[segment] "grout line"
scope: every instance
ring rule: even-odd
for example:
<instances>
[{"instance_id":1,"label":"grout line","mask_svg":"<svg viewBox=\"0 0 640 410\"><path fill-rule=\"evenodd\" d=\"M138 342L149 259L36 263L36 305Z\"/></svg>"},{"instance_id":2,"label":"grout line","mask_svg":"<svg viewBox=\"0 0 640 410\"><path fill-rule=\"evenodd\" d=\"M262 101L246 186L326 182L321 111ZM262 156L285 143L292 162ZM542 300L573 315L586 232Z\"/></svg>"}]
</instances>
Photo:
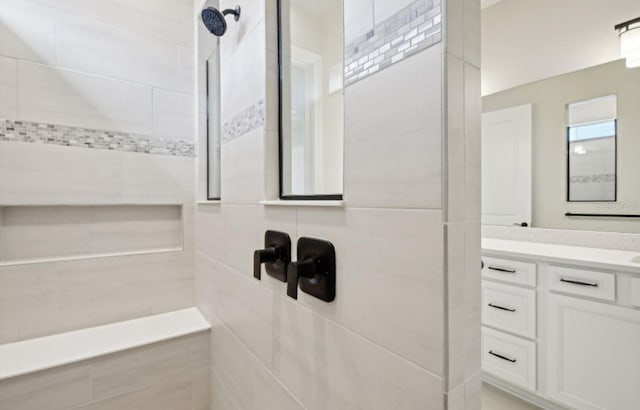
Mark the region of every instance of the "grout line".
<instances>
[{"instance_id":1,"label":"grout line","mask_svg":"<svg viewBox=\"0 0 640 410\"><path fill-rule=\"evenodd\" d=\"M340 328L347 332L360 338L372 344L381 350L388 353L405 362L423 371L433 377L444 380L443 375L439 375L430 370L425 368L409 359L395 352L394 352L374 341L367 336L358 333L346 327L342 324L336 321L316 312L307 306L302 304L299 302L295 302L299 307L324 320L330 324ZM196 250L196 252L208 259L222 266L248 280L253 278L240 272L236 269L223 261L218 260L199 250ZM279 292L264 284L262 280L258 285L271 292L276 296L283 297L287 297L284 292Z\"/></svg>"}]
</instances>

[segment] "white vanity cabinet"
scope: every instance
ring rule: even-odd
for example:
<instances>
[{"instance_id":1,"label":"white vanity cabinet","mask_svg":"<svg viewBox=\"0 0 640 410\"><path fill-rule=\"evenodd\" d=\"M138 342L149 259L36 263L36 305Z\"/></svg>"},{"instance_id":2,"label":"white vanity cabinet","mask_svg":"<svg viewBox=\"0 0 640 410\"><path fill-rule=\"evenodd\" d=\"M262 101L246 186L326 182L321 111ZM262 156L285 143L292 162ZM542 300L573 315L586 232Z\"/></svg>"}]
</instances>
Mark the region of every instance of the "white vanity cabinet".
<instances>
[{"instance_id":1,"label":"white vanity cabinet","mask_svg":"<svg viewBox=\"0 0 640 410\"><path fill-rule=\"evenodd\" d=\"M640 311L622 307L561 295L552 294L548 300L547 331L547 357L548 393L550 397L573 408L594 410L599 409L622 410L640 409Z\"/></svg>"},{"instance_id":2,"label":"white vanity cabinet","mask_svg":"<svg viewBox=\"0 0 640 410\"><path fill-rule=\"evenodd\" d=\"M482 302L482 363L485 380L514 394L548 409L609 410L640 410L640 264L631 263L634 255L628 252L596 250L592 249L483 239Z\"/></svg>"}]
</instances>

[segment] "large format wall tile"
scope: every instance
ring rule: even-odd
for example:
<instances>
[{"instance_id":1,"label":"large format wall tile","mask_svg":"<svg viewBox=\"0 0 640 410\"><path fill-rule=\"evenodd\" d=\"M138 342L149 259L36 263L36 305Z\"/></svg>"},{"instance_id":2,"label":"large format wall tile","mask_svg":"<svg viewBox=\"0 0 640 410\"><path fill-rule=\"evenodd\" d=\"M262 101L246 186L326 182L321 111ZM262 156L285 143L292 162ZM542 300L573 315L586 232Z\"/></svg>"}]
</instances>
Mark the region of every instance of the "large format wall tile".
<instances>
[{"instance_id":1,"label":"large format wall tile","mask_svg":"<svg viewBox=\"0 0 640 410\"><path fill-rule=\"evenodd\" d=\"M33 410L37 409L58 410L120 410L125 409L148 410L208 410L210 401L208 389L210 382L210 339L208 331L194 334L123 351L69 365L54 368L0 381L0 410Z\"/></svg>"},{"instance_id":2,"label":"large format wall tile","mask_svg":"<svg viewBox=\"0 0 640 410\"><path fill-rule=\"evenodd\" d=\"M123 174L122 201L126 203L144 203L151 204L166 203L170 204L185 203L192 204L195 198L194 159L187 157L175 157L148 155L138 153L122 152Z\"/></svg>"},{"instance_id":3,"label":"large format wall tile","mask_svg":"<svg viewBox=\"0 0 640 410\"><path fill-rule=\"evenodd\" d=\"M441 209L442 205L441 167L442 163L441 60L442 47L437 45L377 74L366 81L361 81L345 88L345 154L345 200L348 206L360 207L411 208Z\"/></svg>"},{"instance_id":4,"label":"large format wall tile","mask_svg":"<svg viewBox=\"0 0 640 410\"><path fill-rule=\"evenodd\" d=\"M348 44L360 36L373 29L374 25L374 0L353 0L344 2L344 43Z\"/></svg>"},{"instance_id":5,"label":"large format wall tile","mask_svg":"<svg viewBox=\"0 0 640 410\"><path fill-rule=\"evenodd\" d=\"M331 241L336 248L337 276L336 301L329 305L301 292L298 300L315 312L340 323L344 326L436 374L443 374L443 342L442 329L444 325L444 285L442 272L444 261L442 215L440 211L358 209L348 208L347 210L303 209L298 210L298 237L317 237Z\"/></svg>"},{"instance_id":6,"label":"large format wall tile","mask_svg":"<svg viewBox=\"0 0 640 410\"><path fill-rule=\"evenodd\" d=\"M17 60L0 56L0 118L9 119L17 119Z\"/></svg>"},{"instance_id":7,"label":"large format wall tile","mask_svg":"<svg viewBox=\"0 0 640 410\"><path fill-rule=\"evenodd\" d=\"M211 334L211 361L213 374L212 379L212 396L215 408L225 410L229 409L248 410L303 410L304 408L254 356L243 345L224 325L213 323Z\"/></svg>"},{"instance_id":8,"label":"large format wall tile","mask_svg":"<svg viewBox=\"0 0 640 410\"><path fill-rule=\"evenodd\" d=\"M10 266L0 267L0 327L7 336L7 342L16 341L24 338L22 334L29 333L34 329L39 329L38 335L49 332L53 333L56 321L57 303L57 274L61 268L61 264Z\"/></svg>"},{"instance_id":9,"label":"large format wall tile","mask_svg":"<svg viewBox=\"0 0 640 410\"><path fill-rule=\"evenodd\" d=\"M193 252L172 252L150 255L138 255L99 259L81 260L66 264L66 269L61 270L58 276L58 327L66 330L70 330L186 308L194 305Z\"/></svg>"},{"instance_id":10,"label":"large format wall tile","mask_svg":"<svg viewBox=\"0 0 640 410\"><path fill-rule=\"evenodd\" d=\"M124 320L186 308L195 305L193 266L194 252L170 252L157 254L125 256L46 263L0 266L0 329L7 341L15 341Z\"/></svg>"},{"instance_id":11,"label":"large format wall tile","mask_svg":"<svg viewBox=\"0 0 640 410\"><path fill-rule=\"evenodd\" d=\"M265 173L263 152L264 140L264 128L260 127L248 133L223 144L221 148L221 198L224 203L239 204L255 204L264 198L264 173Z\"/></svg>"},{"instance_id":12,"label":"large format wall tile","mask_svg":"<svg viewBox=\"0 0 640 410\"><path fill-rule=\"evenodd\" d=\"M228 26L227 31L224 36L224 41L220 41L221 59L225 64L231 55L245 47L246 47L249 35L254 35L254 31L259 23L264 21L266 1L246 0L219 0L221 10L232 8L239 6L241 7L241 19L236 23L230 16L228 19ZM245 62L252 61L255 66L256 60L244 60ZM264 37L258 30L258 36ZM262 48L264 50L264 43Z\"/></svg>"},{"instance_id":13,"label":"large format wall tile","mask_svg":"<svg viewBox=\"0 0 640 410\"><path fill-rule=\"evenodd\" d=\"M415 0L374 0L375 22L376 25L381 23L391 17L405 7L411 4Z\"/></svg>"},{"instance_id":14,"label":"large format wall tile","mask_svg":"<svg viewBox=\"0 0 640 410\"><path fill-rule=\"evenodd\" d=\"M193 22L192 18L193 2L186 0L94 0L90 1L82 0L37 0L38 3L58 10L93 19L99 22L105 23L166 41L188 46L193 43Z\"/></svg>"},{"instance_id":15,"label":"large format wall tile","mask_svg":"<svg viewBox=\"0 0 640 410\"><path fill-rule=\"evenodd\" d=\"M273 301L274 295L271 290L261 285L259 281L241 274L222 264L218 264L213 273L215 277L215 290L214 295L217 315L220 319L258 358L266 366L271 368L273 351L272 347L273 341L272 335L273 321Z\"/></svg>"},{"instance_id":16,"label":"large format wall tile","mask_svg":"<svg viewBox=\"0 0 640 410\"><path fill-rule=\"evenodd\" d=\"M97 74L138 83L175 90L179 89L180 63L179 47L175 44L160 40L89 19L60 14L57 23L58 64L62 67L93 74Z\"/></svg>"},{"instance_id":17,"label":"large format wall tile","mask_svg":"<svg viewBox=\"0 0 640 410\"><path fill-rule=\"evenodd\" d=\"M296 303L286 296L277 296L275 331L275 373L292 392L309 410L322 409L389 409L394 408L409 409L443 409L442 379L380 347L353 332L331 322Z\"/></svg>"},{"instance_id":18,"label":"large format wall tile","mask_svg":"<svg viewBox=\"0 0 640 410\"><path fill-rule=\"evenodd\" d=\"M222 205L226 216L224 236L223 237L227 247L225 263L247 277L253 277L253 254L255 250L264 248L264 232L269 229L287 232L294 244L296 236L296 210L292 208L271 208L258 205ZM263 275L265 283L269 282L270 276ZM295 256L295 245L293 251Z\"/></svg>"},{"instance_id":19,"label":"large format wall tile","mask_svg":"<svg viewBox=\"0 0 640 410\"><path fill-rule=\"evenodd\" d=\"M153 89L153 136L166 137L182 140L186 140L191 141L195 140L195 130L194 113L195 111L193 95L163 90L157 89Z\"/></svg>"},{"instance_id":20,"label":"large format wall tile","mask_svg":"<svg viewBox=\"0 0 640 410\"><path fill-rule=\"evenodd\" d=\"M151 88L63 69L20 61L18 65L18 99L19 119L23 120L136 133L151 134L151 123L152 101Z\"/></svg>"},{"instance_id":21,"label":"large format wall tile","mask_svg":"<svg viewBox=\"0 0 640 410\"><path fill-rule=\"evenodd\" d=\"M231 55L226 59L224 55L224 46L222 49L220 72L221 72L221 92L220 97L222 102L221 107L221 123L225 124L231 121L236 115L264 98L266 90L264 69L266 56L264 33L265 28L263 20L250 31L245 34L242 45ZM230 21L230 25L235 24ZM222 40L221 44L226 43Z\"/></svg>"},{"instance_id":22,"label":"large format wall tile","mask_svg":"<svg viewBox=\"0 0 640 410\"><path fill-rule=\"evenodd\" d=\"M41 372L31 375L23 376L0 382L0 410L30 410L37 409L58 410L66 410L91 402L91 368L84 364L80 364Z\"/></svg>"},{"instance_id":23,"label":"large format wall tile","mask_svg":"<svg viewBox=\"0 0 640 410\"><path fill-rule=\"evenodd\" d=\"M200 333L168 341L158 343L137 349L96 359L91 363L92 373L92 396L94 401L100 400L131 392L166 381L181 379L202 368L209 366L209 345L210 341L208 333Z\"/></svg>"},{"instance_id":24,"label":"large format wall tile","mask_svg":"<svg viewBox=\"0 0 640 410\"><path fill-rule=\"evenodd\" d=\"M122 153L103 150L93 150L52 145L0 142L0 205L17 204L66 204L119 203L122 197Z\"/></svg>"},{"instance_id":25,"label":"large format wall tile","mask_svg":"<svg viewBox=\"0 0 640 410\"><path fill-rule=\"evenodd\" d=\"M56 64L55 25L55 14L52 9L35 3L22 0L0 0L0 55L38 62L52 64Z\"/></svg>"}]
</instances>

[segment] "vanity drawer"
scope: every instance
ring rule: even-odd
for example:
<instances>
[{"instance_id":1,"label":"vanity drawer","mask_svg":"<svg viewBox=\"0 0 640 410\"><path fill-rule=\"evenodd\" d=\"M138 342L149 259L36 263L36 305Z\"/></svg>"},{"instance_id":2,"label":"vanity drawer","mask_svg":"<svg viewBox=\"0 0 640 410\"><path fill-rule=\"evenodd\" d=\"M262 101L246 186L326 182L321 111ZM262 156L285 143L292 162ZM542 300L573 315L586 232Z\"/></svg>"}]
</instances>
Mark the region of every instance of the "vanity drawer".
<instances>
[{"instance_id":1,"label":"vanity drawer","mask_svg":"<svg viewBox=\"0 0 640 410\"><path fill-rule=\"evenodd\" d=\"M483 281L482 286L482 323L489 326L529 338L535 338L536 332L536 294L534 289L526 289L513 286L500 284L487 281Z\"/></svg>"},{"instance_id":2,"label":"vanity drawer","mask_svg":"<svg viewBox=\"0 0 640 410\"><path fill-rule=\"evenodd\" d=\"M530 341L506 334L489 328L483 327L482 332L482 370L528 390L535 391L536 387L536 347L535 343Z\"/></svg>"},{"instance_id":3,"label":"vanity drawer","mask_svg":"<svg viewBox=\"0 0 640 410\"><path fill-rule=\"evenodd\" d=\"M550 282L549 286L550 290L555 291L609 301L615 301L615 274L611 273L585 270L579 269L555 266L550 266Z\"/></svg>"},{"instance_id":4,"label":"vanity drawer","mask_svg":"<svg viewBox=\"0 0 640 410\"><path fill-rule=\"evenodd\" d=\"M483 264L482 273L483 277L521 285L532 286L536 286L536 265L537 264L490 257L482 257Z\"/></svg>"}]
</instances>

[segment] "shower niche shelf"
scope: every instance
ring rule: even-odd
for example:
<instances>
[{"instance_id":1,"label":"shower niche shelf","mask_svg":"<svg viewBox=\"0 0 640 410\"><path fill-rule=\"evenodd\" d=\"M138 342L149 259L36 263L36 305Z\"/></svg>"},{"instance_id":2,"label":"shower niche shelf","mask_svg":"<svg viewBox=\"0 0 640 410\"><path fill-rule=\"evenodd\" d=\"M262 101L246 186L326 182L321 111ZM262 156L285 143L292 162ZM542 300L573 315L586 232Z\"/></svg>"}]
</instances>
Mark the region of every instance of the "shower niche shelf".
<instances>
[{"instance_id":1,"label":"shower niche shelf","mask_svg":"<svg viewBox=\"0 0 640 410\"><path fill-rule=\"evenodd\" d=\"M117 204L113 205L10 205L0 206L0 266L61 260L67 260L174 251L183 249L183 217L182 206L176 204L146 205Z\"/></svg>"}]
</instances>

